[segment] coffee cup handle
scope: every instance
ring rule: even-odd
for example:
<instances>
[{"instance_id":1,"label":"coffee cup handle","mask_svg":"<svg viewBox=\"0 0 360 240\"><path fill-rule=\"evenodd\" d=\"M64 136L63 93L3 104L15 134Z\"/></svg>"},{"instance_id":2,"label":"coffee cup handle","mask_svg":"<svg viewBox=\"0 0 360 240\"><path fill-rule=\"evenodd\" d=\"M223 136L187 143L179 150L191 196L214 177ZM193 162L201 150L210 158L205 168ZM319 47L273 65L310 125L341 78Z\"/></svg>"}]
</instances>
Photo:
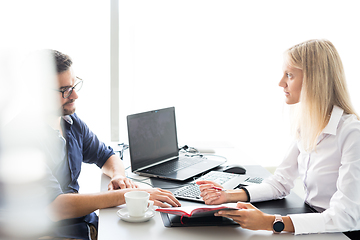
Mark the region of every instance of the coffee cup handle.
<instances>
[{"instance_id":1,"label":"coffee cup handle","mask_svg":"<svg viewBox=\"0 0 360 240\"><path fill-rule=\"evenodd\" d=\"M146 210L146 211L150 209L151 210L153 210L154 201L149 200L148 202L148 206Z\"/></svg>"}]
</instances>

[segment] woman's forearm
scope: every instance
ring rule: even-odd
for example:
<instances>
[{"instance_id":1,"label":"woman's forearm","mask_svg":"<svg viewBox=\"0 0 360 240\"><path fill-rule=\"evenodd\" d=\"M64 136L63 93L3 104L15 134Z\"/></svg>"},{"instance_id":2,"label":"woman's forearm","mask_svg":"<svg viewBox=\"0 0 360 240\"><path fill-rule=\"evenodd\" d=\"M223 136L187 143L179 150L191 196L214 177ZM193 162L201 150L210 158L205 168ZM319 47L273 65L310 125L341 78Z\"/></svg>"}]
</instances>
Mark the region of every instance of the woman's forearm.
<instances>
[{"instance_id":1,"label":"woman's forearm","mask_svg":"<svg viewBox=\"0 0 360 240\"><path fill-rule=\"evenodd\" d=\"M226 190L226 202L236 202L240 201L243 202L247 202L249 200L246 193L243 189L237 189L233 190Z\"/></svg>"}]
</instances>

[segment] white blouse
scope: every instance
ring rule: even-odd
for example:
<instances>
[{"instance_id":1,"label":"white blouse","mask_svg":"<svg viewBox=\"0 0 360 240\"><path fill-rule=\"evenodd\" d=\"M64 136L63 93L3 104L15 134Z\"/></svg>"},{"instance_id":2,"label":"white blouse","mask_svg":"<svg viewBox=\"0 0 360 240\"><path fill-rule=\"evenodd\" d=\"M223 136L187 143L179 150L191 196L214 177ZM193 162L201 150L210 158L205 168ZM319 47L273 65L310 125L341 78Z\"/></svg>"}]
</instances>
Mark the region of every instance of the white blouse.
<instances>
[{"instance_id":1,"label":"white blouse","mask_svg":"<svg viewBox=\"0 0 360 240\"><path fill-rule=\"evenodd\" d=\"M355 230L360 230L360 122L355 115L343 114L343 109L334 106L329 122L319 137L318 144L316 150L309 153L305 152L298 142L294 142L291 146L283 161L279 166L272 177L266 180L261 184L257 186L248 186L251 202L282 198L289 194L294 185L294 180L300 176L303 182L305 191L305 202L316 209L320 209L321 213L295 214L289 215L295 227L295 234L331 232L341 232Z\"/></svg>"}]
</instances>

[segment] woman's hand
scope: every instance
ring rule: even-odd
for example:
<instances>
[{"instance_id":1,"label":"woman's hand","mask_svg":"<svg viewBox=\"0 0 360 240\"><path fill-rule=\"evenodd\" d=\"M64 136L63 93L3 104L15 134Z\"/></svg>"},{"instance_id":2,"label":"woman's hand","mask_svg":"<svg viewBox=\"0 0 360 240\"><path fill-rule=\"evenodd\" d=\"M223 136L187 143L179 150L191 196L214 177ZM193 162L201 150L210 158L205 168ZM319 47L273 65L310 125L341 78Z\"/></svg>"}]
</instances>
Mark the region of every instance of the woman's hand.
<instances>
[{"instance_id":1,"label":"woman's hand","mask_svg":"<svg viewBox=\"0 0 360 240\"><path fill-rule=\"evenodd\" d=\"M127 188L138 188L138 185L135 183L130 179L125 177L126 176L121 175L117 175L112 178L111 179L109 184L108 185L108 190L126 189Z\"/></svg>"},{"instance_id":2,"label":"woman's hand","mask_svg":"<svg viewBox=\"0 0 360 240\"><path fill-rule=\"evenodd\" d=\"M161 207L169 207L171 206L176 207L180 207L181 205L180 203L170 191L165 190L158 188L154 188L150 189L142 189L145 191L149 193L150 193L150 200L154 201L154 205Z\"/></svg>"},{"instance_id":3,"label":"woman's hand","mask_svg":"<svg viewBox=\"0 0 360 240\"><path fill-rule=\"evenodd\" d=\"M222 186L214 182L210 181L197 181L196 183L198 184L201 192L200 196L202 197L205 203L205 204L212 205L216 205L224 203L227 201L226 197L226 193L227 192L215 189L214 188L214 187L223 189L222 188Z\"/></svg>"},{"instance_id":4,"label":"woman's hand","mask_svg":"<svg viewBox=\"0 0 360 240\"><path fill-rule=\"evenodd\" d=\"M215 216L220 216L230 218L234 220L235 222L239 223L242 228L253 230L272 230L272 224L274 221L275 217L271 215L264 213L249 203L238 202L237 207L241 209L237 210L222 210L215 214Z\"/></svg>"}]
</instances>

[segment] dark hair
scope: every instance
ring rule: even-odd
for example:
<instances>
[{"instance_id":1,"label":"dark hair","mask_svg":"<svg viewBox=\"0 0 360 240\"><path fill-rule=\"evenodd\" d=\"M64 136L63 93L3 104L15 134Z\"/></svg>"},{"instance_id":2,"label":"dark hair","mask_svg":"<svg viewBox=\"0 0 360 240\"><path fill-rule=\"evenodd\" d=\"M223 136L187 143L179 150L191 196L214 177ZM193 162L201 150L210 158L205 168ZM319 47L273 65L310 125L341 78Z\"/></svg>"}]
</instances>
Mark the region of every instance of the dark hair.
<instances>
[{"instance_id":1,"label":"dark hair","mask_svg":"<svg viewBox=\"0 0 360 240\"><path fill-rule=\"evenodd\" d=\"M70 68L73 62L72 62L71 58L67 55L60 52L56 50L52 50L56 65L56 70L58 74L66 71Z\"/></svg>"}]
</instances>

